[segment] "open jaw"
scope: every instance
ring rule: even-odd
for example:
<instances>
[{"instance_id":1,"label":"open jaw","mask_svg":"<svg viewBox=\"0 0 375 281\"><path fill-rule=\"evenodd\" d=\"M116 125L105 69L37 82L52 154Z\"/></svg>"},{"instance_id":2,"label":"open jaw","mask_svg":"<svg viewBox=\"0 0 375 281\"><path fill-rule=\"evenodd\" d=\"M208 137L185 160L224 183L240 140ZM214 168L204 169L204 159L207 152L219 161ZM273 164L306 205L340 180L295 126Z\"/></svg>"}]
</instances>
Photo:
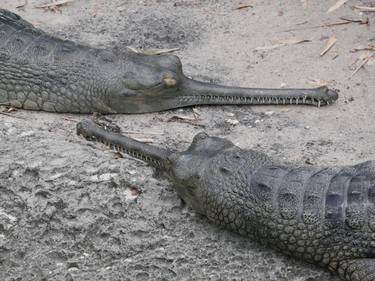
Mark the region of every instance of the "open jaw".
<instances>
[{"instance_id":1,"label":"open jaw","mask_svg":"<svg viewBox=\"0 0 375 281\"><path fill-rule=\"evenodd\" d=\"M90 120L83 120L77 124L77 134L82 136L89 140L100 142L117 151L126 153L131 156L143 161L158 169L164 169L168 158L173 152L169 150L146 144L120 134L118 131L112 130L102 122Z\"/></svg>"},{"instance_id":2,"label":"open jaw","mask_svg":"<svg viewBox=\"0 0 375 281\"><path fill-rule=\"evenodd\" d=\"M284 104L321 106L328 105L334 102L338 99L338 95L336 91L329 89L325 86L310 89L286 88L279 89L263 88L248 88L223 86L201 82L190 79L186 79L182 84L182 92L175 98L181 106L196 105L200 104L205 105L231 104L236 105L280 105Z\"/></svg>"}]
</instances>

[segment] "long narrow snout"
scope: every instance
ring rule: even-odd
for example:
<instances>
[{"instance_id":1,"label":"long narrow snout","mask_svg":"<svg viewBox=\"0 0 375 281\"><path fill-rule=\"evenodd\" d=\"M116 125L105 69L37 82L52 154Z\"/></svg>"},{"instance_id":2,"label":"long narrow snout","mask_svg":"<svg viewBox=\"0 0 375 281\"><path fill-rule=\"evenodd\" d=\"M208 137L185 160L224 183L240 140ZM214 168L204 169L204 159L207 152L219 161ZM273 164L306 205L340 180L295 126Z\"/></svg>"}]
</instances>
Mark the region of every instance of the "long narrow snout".
<instances>
[{"instance_id":1,"label":"long narrow snout","mask_svg":"<svg viewBox=\"0 0 375 281\"><path fill-rule=\"evenodd\" d=\"M221 104L248 105L267 105L290 104L302 104L319 106L328 105L332 103L338 99L338 95L336 91L329 89L325 86L310 89L296 88L283 88L279 89L265 88L249 88L224 86L201 82L187 78L182 81L182 94L179 98L181 104L192 105L217 105Z\"/></svg>"},{"instance_id":2,"label":"long narrow snout","mask_svg":"<svg viewBox=\"0 0 375 281\"><path fill-rule=\"evenodd\" d=\"M143 143L123 135L118 132L114 132L107 129L98 123L91 120L83 120L77 124L77 134L82 136L89 140L97 141L103 143L113 149L126 153L131 156L139 159L147 163L156 168L165 169L165 164L168 157L172 152L168 150L154 146Z\"/></svg>"}]
</instances>

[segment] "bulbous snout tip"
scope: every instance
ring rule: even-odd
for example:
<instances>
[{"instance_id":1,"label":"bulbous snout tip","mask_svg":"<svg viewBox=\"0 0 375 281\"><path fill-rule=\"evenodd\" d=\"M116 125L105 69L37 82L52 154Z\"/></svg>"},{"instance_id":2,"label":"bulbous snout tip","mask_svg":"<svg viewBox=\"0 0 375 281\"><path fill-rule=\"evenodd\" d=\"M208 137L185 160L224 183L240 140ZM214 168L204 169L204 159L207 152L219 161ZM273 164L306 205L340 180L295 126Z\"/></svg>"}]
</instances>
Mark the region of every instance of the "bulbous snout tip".
<instances>
[{"instance_id":1,"label":"bulbous snout tip","mask_svg":"<svg viewBox=\"0 0 375 281\"><path fill-rule=\"evenodd\" d=\"M335 101L337 100L339 96L337 91L335 90L329 89L327 93L328 96L331 101Z\"/></svg>"}]
</instances>

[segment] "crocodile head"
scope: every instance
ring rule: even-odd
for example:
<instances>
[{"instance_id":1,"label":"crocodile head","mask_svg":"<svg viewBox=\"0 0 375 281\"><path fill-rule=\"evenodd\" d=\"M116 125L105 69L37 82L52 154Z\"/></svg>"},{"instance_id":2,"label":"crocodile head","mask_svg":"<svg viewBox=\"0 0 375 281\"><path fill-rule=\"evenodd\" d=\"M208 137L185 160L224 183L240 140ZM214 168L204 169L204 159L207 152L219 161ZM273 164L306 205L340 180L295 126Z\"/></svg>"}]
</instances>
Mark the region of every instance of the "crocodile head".
<instances>
[{"instance_id":1,"label":"crocodile head","mask_svg":"<svg viewBox=\"0 0 375 281\"><path fill-rule=\"evenodd\" d=\"M240 150L233 143L225 139L209 136L205 133L200 133L195 136L191 144L187 150L182 152L178 152L139 142L120 134L118 130L113 130L113 124L109 123L105 120L84 120L77 124L77 134L84 136L87 139L101 142L119 151L124 152L147 163L156 168L158 174L166 177L173 183L176 190L182 199L195 210L200 213L204 213L204 194L207 190L204 185L203 174L212 159L221 154L233 150Z\"/></svg>"},{"instance_id":2,"label":"crocodile head","mask_svg":"<svg viewBox=\"0 0 375 281\"><path fill-rule=\"evenodd\" d=\"M119 70L116 70L115 78L112 79L110 88L107 98L107 103L115 112L125 113L155 112L169 109L202 104L210 105L227 104L293 104L326 105L335 101L338 97L336 92L325 87L321 87L313 89L265 89L234 87L223 86L201 82L188 78L183 74L181 61L178 57L170 54L156 55L148 55L131 53L126 56Z\"/></svg>"},{"instance_id":3,"label":"crocodile head","mask_svg":"<svg viewBox=\"0 0 375 281\"><path fill-rule=\"evenodd\" d=\"M210 162L210 160L218 155L223 153L228 150L239 149L231 141L221 138L208 136L206 133L199 133L194 138L190 146L186 151L173 153L167 158L168 164L166 167L166 173L169 179L174 183L174 187L181 198L198 213L204 214L206 210L204 207L206 205L204 201L207 196L207 190L202 179L207 166Z\"/></svg>"}]
</instances>

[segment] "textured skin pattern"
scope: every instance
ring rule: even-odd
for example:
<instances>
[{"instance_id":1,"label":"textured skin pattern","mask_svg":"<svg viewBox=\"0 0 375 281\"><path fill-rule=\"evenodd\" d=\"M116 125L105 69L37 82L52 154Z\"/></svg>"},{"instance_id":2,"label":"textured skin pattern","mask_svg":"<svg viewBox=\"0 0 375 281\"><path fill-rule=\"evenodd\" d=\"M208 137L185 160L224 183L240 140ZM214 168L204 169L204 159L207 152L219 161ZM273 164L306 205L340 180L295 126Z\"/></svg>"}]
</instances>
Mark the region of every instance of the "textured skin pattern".
<instances>
[{"instance_id":1,"label":"textured skin pattern","mask_svg":"<svg viewBox=\"0 0 375 281\"><path fill-rule=\"evenodd\" d=\"M102 101L106 100L102 96L107 92L102 88L111 83L111 78L107 77L110 69L115 70L121 67L115 63L115 56L110 52L91 48L55 38L37 29L14 14L0 9L0 103L6 103L18 108L59 112L109 112L113 111Z\"/></svg>"},{"instance_id":2,"label":"textured skin pattern","mask_svg":"<svg viewBox=\"0 0 375 281\"><path fill-rule=\"evenodd\" d=\"M218 155L208 162L202 178L205 194L206 215L213 222L257 240L263 244L289 255L336 270L345 266L341 261L350 259L375 258L375 161L370 161L351 167L320 168L316 167L289 167L265 163L264 156L252 151L243 151L235 149ZM373 259L366 261L366 264L373 264L372 275L365 274L356 267L357 263L350 265L350 270L358 273L342 276L350 280L375 280L375 264Z\"/></svg>"},{"instance_id":3,"label":"textured skin pattern","mask_svg":"<svg viewBox=\"0 0 375 281\"><path fill-rule=\"evenodd\" d=\"M198 212L207 216L212 222L258 241L264 245L289 255L327 268L337 273L346 280L365 281L375 280L375 209L375 161L368 161L354 166L338 167L317 167L313 166L295 167L277 164L264 154L251 150L243 150L233 145L220 148L218 138L207 138L200 140L195 139L188 150L175 157L172 180L177 183L176 188L183 199ZM210 146L217 147L216 153L204 151Z\"/></svg>"},{"instance_id":4,"label":"textured skin pattern","mask_svg":"<svg viewBox=\"0 0 375 281\"><path fill-rule=\"evenodd\" d=\"M197 212L205 216L214 223L241 234L288 255L329 269L348 281L375 281L375 161L368 161L353 166L333 167L301 166L290 166L278 164L263 153L252 150L243 150L227 140L201 133L195 136L189 148L183 152L171 152L158 158L165 163L158 168L173 184L180 197ZM89 139L100 141L121 151L133 148L131 139L100 128L91 121L83 121L85 125L77 124L78 133ZM138 143L137 150L152 158L152 154L148 153L153 146Z\"/></svg>"},{"instance_id":5,"label":"textured skin pattern","mask_svg":"<svg viewBox=\"0 0 375 281\"><path fill-rule=\"evenodd\" d=\"M199 82L188 78L183 74L181 62L178 57L171 55L148 55L97 49L53 37L36 28L13 13L0 9L0 103L19 108L57 112L86 113L137 113L152 112L187 106L202 104L292 104L327 105L334 102L339 97L336 92L325 87L313 89L257 89L222 86Z\"/></svg>"}]
</instances>

